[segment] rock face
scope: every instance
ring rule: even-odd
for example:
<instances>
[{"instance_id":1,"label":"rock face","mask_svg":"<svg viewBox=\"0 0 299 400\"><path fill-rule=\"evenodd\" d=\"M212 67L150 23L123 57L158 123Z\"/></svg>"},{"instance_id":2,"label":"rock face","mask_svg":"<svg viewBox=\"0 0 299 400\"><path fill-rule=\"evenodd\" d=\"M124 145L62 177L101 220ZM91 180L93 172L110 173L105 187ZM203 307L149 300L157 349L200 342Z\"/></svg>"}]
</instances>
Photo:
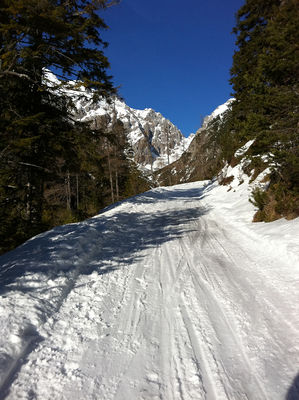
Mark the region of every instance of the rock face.
<instances>
[{"instance_id":1,"label":"rock face","mask_svg":"<svg viewBox=\"0 0 299 400\"><path fill-rule=\"evenodd\" d=\"M229 98L224 104L220 105L209 115L205 117L201 128L199 129L207 128L210 122L214 119L218 117L222 118L222 115L229 109L232 104L234 100L234 98Z\"/></svg>"},{"instance_id":2,"label":"rock face","mask_svg":"<svg viewBox=\"0 0 299 400\"><path fill-rule=\"evenodd\" d=\"M150 108L143 110L137 110L130 107L116 97L109 102L102 100L95 105L87 101L83 105L82 101L78 101L78 112L82 120L96 121L100 118L104 119L107 127L115 119L121 119L128 133L128 138L133 150L134 160L142 170L154 173L157 185L166 185L208 179L219 171L222 166L218 156L219 150L216 144L210 140L211 127L216 119L221 120L223 115L230 107L234 99L230 99L225 103L216 108L211 115L205 117L202 127L197 132L185 138L177 127L159 113Z\"/></svg>"},{"instance_id":3,"label":"rock face","mask_svg":"<svg viewBox=\"0 0 299 400\"><path fill-rule=\"evenodd\" d=\"M233 99L229 99L228 101L220 106L210 115L205 118L202 127L198 129L188 148L177 161L156 172L155 177L157 184L162 185L169 185L200 180L210 179L223 167L222 162L219 158L219 150L218 146L211 138L211 128L216 118L222 119L225 112L229 109Z\"/></svg>"},{"instance_id":4,"label":"rock face","mask_svg":"<svg viewBox=\"0 0 299 400\"><path fill-rule=\"evenodd\" d=\"M103 99L96 103L92 103L92 94L87 92L84 87L72 89L76 82L68 82L68 88L63 90L73 99L76 109L74 117L82 121L90 121L93 126L100 125L109 130L109 128L116 119L121 120L127 133L128 140L132 148L134 160L141 170L148 173L155 172L156 179L158 184L172 184L205 179L218 168L217 161L217 149L209 139L209 128L214 118L221 118L224 113L230 106L234 99L230 99L225 103L216 108L213 113L205 118L202 126L198 131L187 138L183 136L180 130L160 113L150 108L139 110L131 108L123 101L116 97L108 101ZM45 76L54 86L59 84L59 80L50 71L46 71Z\"/></svg>"},{"instance_id":5,"label":"rock face","mask_svg":"<svg viewBox=\"0 0 299 400\"><path fill-rule=\"evenodd\" d=\"M137 110L130 107L116 97L109 102L102 100L95 104L85 100L78 100L76 104L78 115L81 120L85 120L95 121L100 118L106 120L107 128L114 118L122 121L127 132L129 142L132 147L134 155L134 160L141 169L149 171L155 171L177 160L188 147L192 137L185 138L177 127L159 113L150 108L142 110Z\"/></svg>"},{"instance_id":6,"label":"rock face","mask_svg":"<svg viewBox=\"0 0 299 400\"><path fill-rule=\"evenodd\" d=\"M187 139L183 136L180 130L160 113L148 108L141 110L134 109L130 107L123 101L115 97L108 100L101 99L96 103L92 102L92 93L87 91L84 87L78 87L76 82L68 81L66 88L59 89L70 96L75 106L76 110L73 117L82 121L90 121L92 125L96 126L99 124L109 130L109 126L117 119L121 120L127 132L128 140L133 150L133 158L137 165L144 171L152 172L172 163L178 159L188 147L193 137L191 134ZM54 74L50 70L45 70L45 78L48 84L52 85L54 88L59 86L60 82ZM71 89L76 85L76 90Z\"/></svg>"}]
</instances>

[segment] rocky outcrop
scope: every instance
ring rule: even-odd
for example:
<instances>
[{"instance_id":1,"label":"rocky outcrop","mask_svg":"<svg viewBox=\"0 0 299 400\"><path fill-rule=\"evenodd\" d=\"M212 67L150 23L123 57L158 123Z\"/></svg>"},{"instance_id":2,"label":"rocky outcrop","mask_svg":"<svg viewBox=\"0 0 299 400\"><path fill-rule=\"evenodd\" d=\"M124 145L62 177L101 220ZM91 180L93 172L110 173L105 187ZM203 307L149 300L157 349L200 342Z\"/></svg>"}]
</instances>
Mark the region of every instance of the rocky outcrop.
<instances>
[{"instance_id":1,"label":"rocky outcrop","mask_svg":"<svg viewBox=\"0 0 299 400\"><path fill-rule=\"evenodd\" d=\"M115 119L121 120L127 132L129 142L133 150L134 160L141 169L149 171L155 171L177 160L187 148L190 142L190 138L185 138L177 127L159 113L150 108L143 110L137 110L127 106L121 99L115 98L109 102L102 100L96 104L83 100L78 99L76 106L78 111L78 115L82 121L90 120L93 124L96 120L106 121L106 126L109 130L109 124Z\"/></svg>"},{"instance_id":2,"label":"rocky outcrop","mask_svg":"<svg viewBox=\"0 0 299 400\"><path fill-rule=\"evenodd\" d=\"M188 147L192 137L186 138L183 136L180 130L160 113L148 108L141 110L134 109L130 107L122 100L116 97L107 100L101 99L96 102L92 102L92 92L88 91L83 87L78 87L77 82L69 81L65 87L59 89L70 96L75 107L74 118L83 121L90 121L92 126L96 127L100 126L108 130L113 123L117 119L122 122L127 133L128 140L133 150L133 158L139 168L145 171L152 172L157 170L177 160ZM56 77L51 71L45 71L45 79L57 90L61 82ZM72 89L76 84L76 90Z\"/></svg>"},{"instance_id":3,"label":"rocky outcrop","mask_svg":"<svg viewBox=\"0 0 299 400\"><path fill-rule=\"evenodd\" d=\"M233 100L234 99L229 99L227 102L217 108L211 115L206 117L201 128L199 128L190 144L188 148L178 160L156 172L155 179L158 185L169 185L200 180L210 179L223 167L223 160L219 158L220 149L216 142L211 137L211 133L213 126L213 122L217 119L221 122L222 117L229 108Z\"/></svg>"},{"instance_id":4,"label":"rocky outcrop","mask_svg":"<svg viewBox=\"0 0 299 400\"><path fill-rule=\"evenodd\" d=\"M198 131L187 138L183 136L180 130L160 113L148 108L141 110L133 109L120 99L115 97L108 100L102 99L95 103L92 100L92 94L83 87L72 91L72 86L76 82L69 82L66 91L73 101L76 108L75 117L82 121L90 121L92 125L96 127L100 126L108 130L116 120L121 120L127 133L128 140L132 148L134 160L140 169L154 174L159 184L170 184L206 179L219 167L217 157L219 150L210 138L210 125L217 118L221 120L222 116L232 103L233 99L229 99L225 104L218 106L213 113L205 118L202 126ZM52 81L54 85L59 85L59 81L49 70L46 75L48 80Z\"/></svg>"}]
</instances>

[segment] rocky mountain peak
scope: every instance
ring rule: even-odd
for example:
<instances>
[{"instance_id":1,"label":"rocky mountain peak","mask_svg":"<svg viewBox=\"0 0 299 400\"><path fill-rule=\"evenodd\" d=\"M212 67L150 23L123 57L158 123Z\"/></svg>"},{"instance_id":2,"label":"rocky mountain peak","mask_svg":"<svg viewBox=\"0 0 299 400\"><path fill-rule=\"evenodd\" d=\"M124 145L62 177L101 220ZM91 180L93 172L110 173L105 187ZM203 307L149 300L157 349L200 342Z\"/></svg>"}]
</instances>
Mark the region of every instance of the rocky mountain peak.
<instances>
[{"instance_id":1,"label":"rocky mountain peak","mask_svg":"<svg viewBox=\"0 0 299 400\"><path fill-rule=\"evenodd\" d=\"M201 128L207 128L208 125L211 121L219 116L221 118L224 113L228 110L235 99L233 98L229 98L225 103L220 105L209 115L205 117Z\"/></svg>"},{"instance_id":2,"label":"rocky mountain peak","mask_svg":"<svg viewBox=\"0 0 299 400\"><path fill-rule=\"evenodd\" d=\"M164 185L173 184L207 179L218 171L220 166L218 158L219 149L216 143L211 141L210 134L214 121L219 118L222 120L225 112L229 110L234 99L229 99L223 104L217 107L209 116L205 117L202 126L197 131L195 135L191 135L189 139L190 143L187 150L183 153L181 157L171 164L166 166L155 174L155 178L159 185Z\"/></svg>"},{"instance_id":3,"label":"rocky mountain peak","mask_svg":"<svg viewBox=\"0 0 299 400\"><path fill-rule=\"evenodd\" d=\"M186 149L190 143L190 139L185 138L177 127L167 119L160 113L148 108L141 110L131 108L123 101L115 97L111 101L101 100L96 104L84 100L78 99L76 105L79 118L83 121L87 120L92 121L99 117L106 118L108 128L111 122L113 117L122 121L127 132L129 142L133 149L134 159L140 168L146 171L155 171L177 160Z\"/></svg>"}]
</instances>

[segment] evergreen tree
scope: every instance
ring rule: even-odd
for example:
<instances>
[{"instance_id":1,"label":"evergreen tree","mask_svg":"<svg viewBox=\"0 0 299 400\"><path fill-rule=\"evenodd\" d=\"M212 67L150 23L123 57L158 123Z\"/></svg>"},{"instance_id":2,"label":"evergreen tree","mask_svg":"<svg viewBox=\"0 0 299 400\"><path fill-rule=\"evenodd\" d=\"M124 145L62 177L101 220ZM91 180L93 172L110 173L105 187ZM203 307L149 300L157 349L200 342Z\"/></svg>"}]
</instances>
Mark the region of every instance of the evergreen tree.
<instances>
[{"instance_id":1,"label":"evergreen tree","mask_svg":"<svg viewBox=\"0 0 299 400\"><path fill-rule=\"evenodd\" d=\"M92 90L94 101L101 96L107 96L115 92L110 78L106 73L109 63L102 50L107 45L101 39L100 30L107 27L98 12L112 3L107 0L0 0L0 156L1 164L0 187L0 239L3 251L47 227L43 222L43 214L45 210L45 185L62 173L66 178L79 173L82 162L78 154L84 158L82 148L87 149L86 138L98 136L101 132L93 132L86 125L77 123L70 118L71 99L64 95L63 88L69 77L75 78L88 90ZM45 72L52 67L62 80L57 84L48 80Z\"/></svg>"},{"instance_id":2,"label":"evergreen tree","mask_svg":"<svg viewBox=\"0 0 299 400\"><path fill-rule=\"evenodd\" d=\"M276 218L281 215L299 215L299 147L298 132L299 110L299 86L298 82L299 72L299 15L298 2L294 0L247 0L243 7L237 12L237 23L234 31L237 36L237 43L238 49L235 53L231 73L231 80L236 100L233 105L229 124L233 127L236 146L250 139L256 139L251 149L253 156L267 154L273 169L268 197L269 203L275 204L275 210L269 219Z\"/></svg>"}]
</instances>

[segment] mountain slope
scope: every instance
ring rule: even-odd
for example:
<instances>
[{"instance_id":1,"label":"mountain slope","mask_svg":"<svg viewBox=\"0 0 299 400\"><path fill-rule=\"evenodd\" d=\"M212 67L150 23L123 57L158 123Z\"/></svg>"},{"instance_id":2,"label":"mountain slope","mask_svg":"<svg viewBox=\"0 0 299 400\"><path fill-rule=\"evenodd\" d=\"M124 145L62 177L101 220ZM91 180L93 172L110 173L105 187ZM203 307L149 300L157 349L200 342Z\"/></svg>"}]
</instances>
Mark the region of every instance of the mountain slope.
<instances>
[{"instance_id":1,"label":"mountain slope","mask_svg":"<svg viewBox=\"0 0 299 400\"><path fill-rule=\"evenodd\" d=\"M1 395L8 399L22 398L49 399L164 399L217 399L280 400L297 389L289 389L297 372L299 327L297 282L299 278L299 249L296 237L299 227L299 220L287 221L282 220L267 224L250 224L254 207L247 202L248 190L247 181L230 191L214 182L200 182L155 189L106 209L103 213L84 222L56 228L29 241L14 251L0 258L1 300L0 316L1 336Z\"/></svg>"},{"instance_id":2,"label":"mountain slope","mask_svg":"<svg viewBox=\"0 0 299 400\"><path fill-rule=\"evenodd\" d=\"M156 182L161 185L165 185L181 183L207 179L210 179L219 173L224 164L224 160L221 156L221 146L215 139L215 135L223 121L224 116L229 112L234 99L229 99L223 104L219 106L208 116L206 116L201 127L197 130L196 134L191 136L191 140L188 147L181 157L171 164L166 166L155 173Z\"/></svg>"},{"instance_id":3,"label":"mountain slope","mask_svg":"<svg viewBox=\"0 0 299 400\"><path fill-rule=\"evenodd\" d=\"M193 135L186 139L177 127L160 113L148 108L141 110L134 109L130 107L122 100L116 97L111 97L109 100L101 99L96 102L92 102L92 92L88 92L84 87L77 87L78 83L70 81L67 86L61 89L65 93L73 100L76 111L73 116L80 121L90 121L93 126L101 126L108 131L114 120L119 120L123 123L127 133L128 140L132 147L133 151L134 160L141 169L150 171L154 171L163 167L177 160L188 147ZM56 89L61 83L52 72L46 70L45 77ZM76 85L76 90L71 89Z\"/></svg>"},{"instance_id":4,"label":"mountain slope","mask_svg":"<svg viewBox=\"0 0 299 400\"><path fill-rule=\"evenodd\" d=\"M178 159L190 143L192 136L188 139L184 137L179 129L173 124L159 113L150 108L139 110L134 109L126 105L124 101L115 98L109 103L103 100L93 106L78 103L77 108L83 120L87 120L94 121L98 118L108 120L108 126L113 117L122 121L127 132L128 138L133 150L134 156L134 160L142 169L154 171L167 165Z\"/></svg>"}]
</instances>

